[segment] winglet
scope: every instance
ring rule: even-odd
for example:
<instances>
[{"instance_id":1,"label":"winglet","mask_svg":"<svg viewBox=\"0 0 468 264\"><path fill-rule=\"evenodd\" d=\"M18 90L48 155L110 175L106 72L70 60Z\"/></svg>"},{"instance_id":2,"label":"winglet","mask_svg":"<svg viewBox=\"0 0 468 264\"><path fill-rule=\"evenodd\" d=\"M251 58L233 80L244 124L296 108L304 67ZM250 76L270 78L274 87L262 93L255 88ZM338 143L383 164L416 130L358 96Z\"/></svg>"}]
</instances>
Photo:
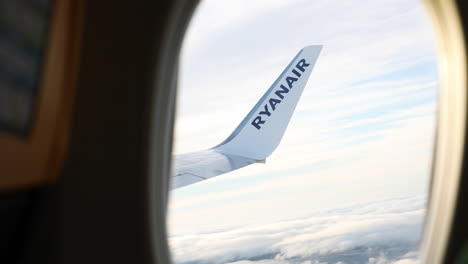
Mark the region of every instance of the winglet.
<instances>
[{"instance_id":1,"label":"winglet","mask_svg":"<svg viewBox=\"0 0 468 264\"><path fill-rule=\"evenodd\" d=\"M264 160L276 149L280 142L311 73L322 47L321 45L315 45L302 48L278 78L262 97L239 125L227 139L212 149L218 152L228 154L260 160Z\"/></svg>"}]
</instances>

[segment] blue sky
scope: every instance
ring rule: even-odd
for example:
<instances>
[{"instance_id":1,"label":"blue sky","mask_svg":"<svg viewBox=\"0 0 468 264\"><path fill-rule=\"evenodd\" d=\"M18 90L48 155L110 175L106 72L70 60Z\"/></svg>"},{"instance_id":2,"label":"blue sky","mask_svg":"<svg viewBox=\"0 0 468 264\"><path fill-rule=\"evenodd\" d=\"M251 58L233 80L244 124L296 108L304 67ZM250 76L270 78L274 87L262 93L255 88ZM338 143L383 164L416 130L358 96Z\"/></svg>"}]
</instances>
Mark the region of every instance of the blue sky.
<instances>
[{"instance_id":1,"label":"blue sky","mask_svg":"<svg viewBox=\"0 0 468 264\"><path fill-rule=\"evenodd\" d=\"M323 49L280 146L267 160L266 164L256 164L210 180L173 191L169 208L168 224L171 235L177 237L250 226L257 226L309 216L321 211L377 201L419 197L418 204L425 199L429 181L435 126L438 81L436 49L429 21L420 2L403 0L361 1L286 1L224 1L208 0L201 3L188 30L182 52L175 138L174 153L178 154L210 148L225 139L233 130L301 48L308 45L321 44ZM420 219L425 214L418 211Z\"/></svg>"}]
</instances>

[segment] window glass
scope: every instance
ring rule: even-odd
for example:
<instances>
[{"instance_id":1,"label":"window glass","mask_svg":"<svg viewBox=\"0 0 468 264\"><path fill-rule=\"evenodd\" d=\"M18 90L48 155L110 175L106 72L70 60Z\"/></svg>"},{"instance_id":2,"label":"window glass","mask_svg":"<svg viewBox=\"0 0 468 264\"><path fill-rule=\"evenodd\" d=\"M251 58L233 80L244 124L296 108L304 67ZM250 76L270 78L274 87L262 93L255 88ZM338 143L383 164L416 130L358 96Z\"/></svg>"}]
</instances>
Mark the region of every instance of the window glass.
<instances>
[{"instance_id":1,"label":"window glass","mask_svg":"<svg viewBox=\"0 0 468 264\"><path fill-rule=\"evenodd\" d=\"M207 0L201 2L190 24L182 50L174 147L175 161L182 154L206 150L223 142L234 130L301 49L310 45L323 45L322 49L279 146L264 162L259 162L207 180L193 180L198 182L171 191L168 219L169 240L174 261L180 263L294 264L337 263L416 263L426 209L435 134L438 87L437 57L434 37L429 19L421 2L402 0L329 1L325 0L266 1L255 0L229 1ZM187 166L201 166L194 158ZM210 163L211 157L204 157L201 162ZM175 167L174 174L181 172Z\"/></svg>"}]
</instances>

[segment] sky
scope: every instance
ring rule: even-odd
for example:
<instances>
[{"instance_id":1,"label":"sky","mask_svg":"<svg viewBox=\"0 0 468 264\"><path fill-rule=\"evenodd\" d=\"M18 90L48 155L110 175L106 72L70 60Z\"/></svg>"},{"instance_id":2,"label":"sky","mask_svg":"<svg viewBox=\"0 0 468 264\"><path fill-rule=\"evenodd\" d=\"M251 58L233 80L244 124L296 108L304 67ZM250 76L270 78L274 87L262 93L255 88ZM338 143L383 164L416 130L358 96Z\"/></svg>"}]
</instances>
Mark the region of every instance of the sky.
<instances>
[{"instance_id":1,"label":"sky","mask_svg":"<svg viewBox=\"0 0 468 264\"><path fill-rule=\"evenodd\" d=\"M240 264L301 263L305 264L328 263L417 263L418 244L424 218L435 130L438 86L436 46L430 22L420 2L403 0L359 1L318 0L314 1L245 0L235 1L206 0L201 2L188 29L182 50L175 130L174 155L210 148L225 140L303 46L323 45L321 53L280 145L264 164L255 164L209 180L172 191L168 218L169 240L176 263L233 263Z\"/></svg>"}]
</instances>

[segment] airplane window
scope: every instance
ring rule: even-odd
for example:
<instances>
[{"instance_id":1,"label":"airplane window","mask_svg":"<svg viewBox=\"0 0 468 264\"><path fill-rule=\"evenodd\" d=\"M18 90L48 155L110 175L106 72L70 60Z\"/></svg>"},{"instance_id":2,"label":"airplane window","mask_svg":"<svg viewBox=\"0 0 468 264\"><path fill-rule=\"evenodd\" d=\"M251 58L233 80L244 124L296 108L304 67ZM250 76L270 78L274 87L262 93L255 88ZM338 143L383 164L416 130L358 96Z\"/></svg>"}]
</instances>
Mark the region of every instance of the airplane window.
<instances>
[{"instance_id":1,"label":"airplane window","mask_svg":"<svg viewBox=\"0 0 468 264\"><path fill-rule=\"evenodd\" d=\"M265 1L259 0L225 1L208 0L200 2L186 35L181 56L170 199L168 207L168 237L174 263L296 264L418 263L419 248L426 211L437 116L438 84L437 57L434 37L429 19L421 2L404 0L366 1Z\"/></svg>"}]
</instances>

